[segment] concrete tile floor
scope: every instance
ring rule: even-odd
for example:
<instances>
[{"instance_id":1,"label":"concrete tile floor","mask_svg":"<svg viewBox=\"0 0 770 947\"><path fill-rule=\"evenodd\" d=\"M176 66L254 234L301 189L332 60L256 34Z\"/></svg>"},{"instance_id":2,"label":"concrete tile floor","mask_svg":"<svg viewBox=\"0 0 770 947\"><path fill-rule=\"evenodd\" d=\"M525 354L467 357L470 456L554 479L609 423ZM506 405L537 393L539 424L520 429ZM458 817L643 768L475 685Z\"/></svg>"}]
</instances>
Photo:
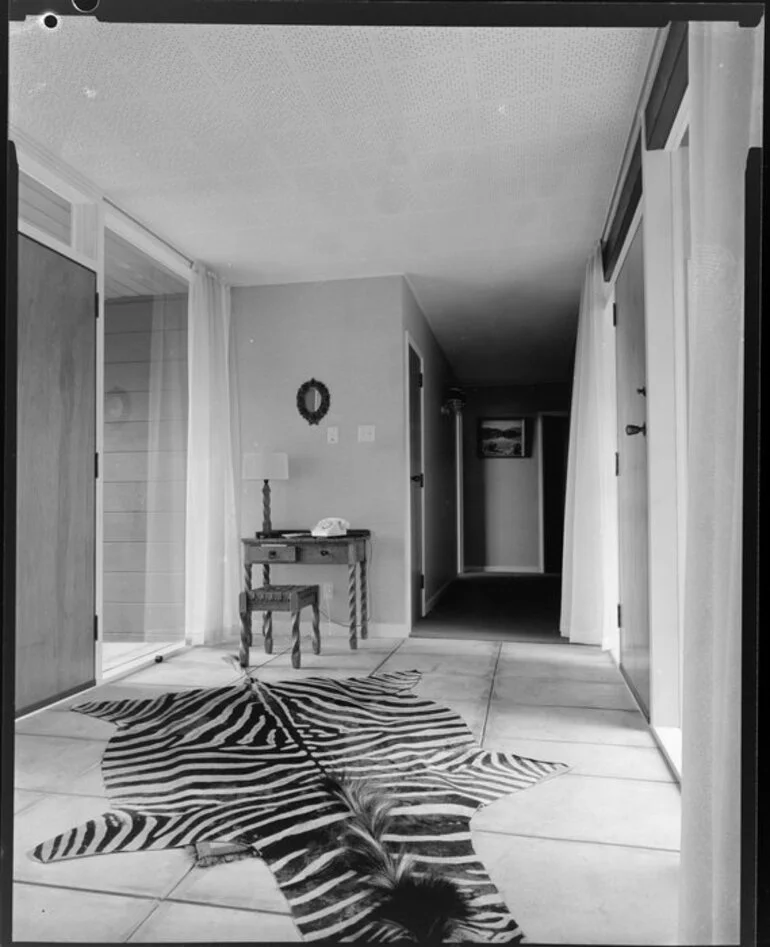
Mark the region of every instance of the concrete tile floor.
<instances>
[{"instance_id":1,"label":"concrete tile floor","mask_svg":"<svg viewBox=\"0 0 770 947\"><path fill-rule=\"evenodd\" d=\"M680 807L679 792L610 658L597 649L553 643L479 641L456 639L369 639L352 652L343 636L326 636L318 657L303 640L303 669L293 670L285 641L273 656L254 649L250 658L264 680L321 675L363 676L378 670L418 668L425 675L416 692L457 709L485 747L571 763L572 772L492 804L475 815L472 826L476 849L531 943L675 944ZM104 856L39 866L26 854L34 844L108 809L98 765L112 726L67 711L82 696L18 722L17 731L14 940L77 942L285 942L299 939L285 900L264 863L252 859L198 870L185 850ZM89 693L88 698L146 697L170 690L235 683L240 674L222 658L238 649L235 644L215 649L193 649Z\"/></svg>"}]
</instances>

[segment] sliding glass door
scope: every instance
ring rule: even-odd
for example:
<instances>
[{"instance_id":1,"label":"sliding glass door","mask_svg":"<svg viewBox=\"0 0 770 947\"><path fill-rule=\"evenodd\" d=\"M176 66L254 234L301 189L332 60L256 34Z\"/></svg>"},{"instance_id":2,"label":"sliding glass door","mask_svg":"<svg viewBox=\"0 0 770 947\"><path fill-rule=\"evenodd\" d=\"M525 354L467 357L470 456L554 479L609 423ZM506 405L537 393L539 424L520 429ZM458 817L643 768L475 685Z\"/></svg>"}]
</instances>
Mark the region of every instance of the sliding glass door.
<instances>
[{"instance_id":1,"label":"sliding glass door","mask_svg":"<svg viewBox=\"0 0 770 947\"><path fill-rule=\"evenodd\" d=\"M185 642L185 530L188 396L187 327L188 284L108 229L105 233L103 508L103 543L102 672L110 672L141 657Z\"/></svg>"}]
</instances>

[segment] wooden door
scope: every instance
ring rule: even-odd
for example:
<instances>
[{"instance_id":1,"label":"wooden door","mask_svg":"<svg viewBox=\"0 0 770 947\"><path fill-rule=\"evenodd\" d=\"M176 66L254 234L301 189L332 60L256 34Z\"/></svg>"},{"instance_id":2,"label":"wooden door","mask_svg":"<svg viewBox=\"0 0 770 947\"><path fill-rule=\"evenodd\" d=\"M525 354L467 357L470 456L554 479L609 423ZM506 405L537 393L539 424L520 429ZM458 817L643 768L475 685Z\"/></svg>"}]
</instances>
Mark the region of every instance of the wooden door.
<instances>
[{"instance_id":1,"label":"wooden door","mask_svg":"<svg viewBox=\"0 0 770 947\"><path fill-rule=\"evenodd\" d=\"M615 286L618 475L619 585L620 662L626 678L649 717L650 697L650 660L648 546L648 498L646 408L645 306L643 281L643 220L633 238Z\"/></svg>"},{"instance_id":2,"label":"wooden door","mask_svg":"<svg viewBox=\"0 0 770 947\"><path fill-rule=\"evenodd\" d=\"M419 620L423 614L423 509L424 481L422 447L422 430L423 422L422 399L422 365L420 357L410 345L408 350L409 364L409 448L411 543L411 622Z\"/></svg>"},{"instance_id":3,"label":"wooden door","mask_svg":"<svg viewBox=\"0 0 770 947\"><path fill-rule=\"evenodd\" d=\"M40 706L94 683L95 675L94 616L95 612L96 274L21 234L18 251L18 382L16 664L16 708L18 713Z\"/></svg>"},{"instance_id":4,"label":"wooden door","mask_svg":"<svg viewBox=\"0 0 770 947\"><path fill-rule=\"evenodd\" d=\"M541 420L541 440L542 462L544 569L546 573L561 573L562 569L567 462L569 430L569 417L559 415L542 415Z\"/></svg>"}]
</instances>

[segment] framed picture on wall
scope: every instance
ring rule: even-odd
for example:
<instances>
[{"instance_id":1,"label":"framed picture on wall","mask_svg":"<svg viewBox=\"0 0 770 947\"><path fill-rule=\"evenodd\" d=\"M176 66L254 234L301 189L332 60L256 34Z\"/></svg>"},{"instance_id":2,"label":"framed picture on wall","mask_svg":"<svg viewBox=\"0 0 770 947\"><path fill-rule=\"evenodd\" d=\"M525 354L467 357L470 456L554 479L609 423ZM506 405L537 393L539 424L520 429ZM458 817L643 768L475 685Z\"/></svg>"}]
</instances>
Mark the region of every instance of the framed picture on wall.
<instances>
[{"instance_id":1,"label":"framed picture on wall","mask_svg":"<svg viewBox=\"0 0 770 947\"><path fill-rule=\"evenodd\" d=\"M506 419L491 418L478 420L478 455L483 458L520 458L529 456L526 419Z\"/></svg>"}]
</instances>

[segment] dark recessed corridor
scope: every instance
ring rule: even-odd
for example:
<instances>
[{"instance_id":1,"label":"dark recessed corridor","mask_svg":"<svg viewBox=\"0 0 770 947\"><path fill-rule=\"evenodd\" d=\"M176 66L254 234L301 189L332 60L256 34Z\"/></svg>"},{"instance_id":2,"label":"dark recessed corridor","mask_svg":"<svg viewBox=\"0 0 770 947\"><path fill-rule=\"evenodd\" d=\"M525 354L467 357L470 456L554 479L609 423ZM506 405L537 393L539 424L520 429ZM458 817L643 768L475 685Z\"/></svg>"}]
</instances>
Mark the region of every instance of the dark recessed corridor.
<instances>
[{"instance_id":1,"label":"dark recessed corridor","mask_svg":"<svg viewBox=\"0 0 770 947\"><path fill-rule=\"evenodd\" d=\"M462 575L451 583L434 609L425 617L415 624L412 633L412 637L453 637L470 639L523 641L567 644L567 640L559 635L561 575Z\"/></svg>"}]
</instances>

